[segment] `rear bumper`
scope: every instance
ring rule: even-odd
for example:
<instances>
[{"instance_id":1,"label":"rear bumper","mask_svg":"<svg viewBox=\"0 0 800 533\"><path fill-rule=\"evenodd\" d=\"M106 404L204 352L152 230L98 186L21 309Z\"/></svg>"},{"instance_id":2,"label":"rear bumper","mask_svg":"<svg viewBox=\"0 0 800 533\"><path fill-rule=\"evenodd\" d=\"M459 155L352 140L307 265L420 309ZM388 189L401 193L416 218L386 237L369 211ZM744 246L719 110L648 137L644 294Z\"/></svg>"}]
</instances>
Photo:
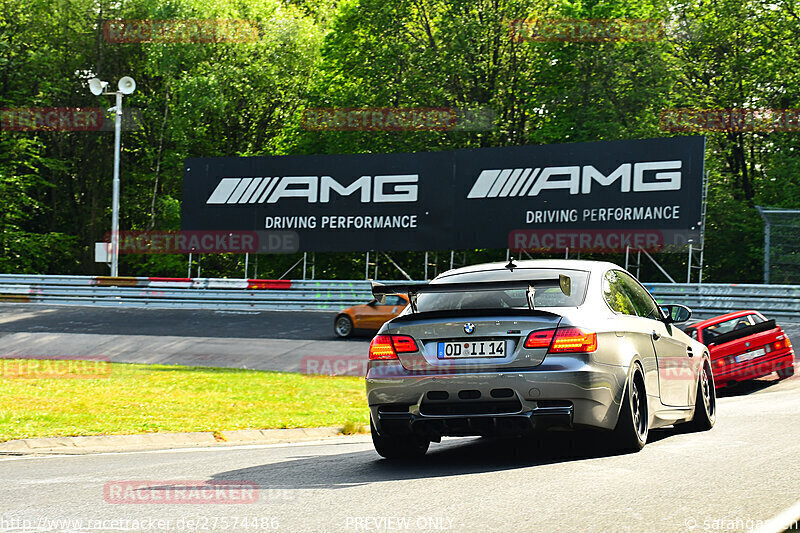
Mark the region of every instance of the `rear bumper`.
<instances>
[{"instance_id":1,"label":"rear bumper","mask_svg":"<svg viewBox=\"0 0 800 533\"><path fill-rule=\"evenodd\" d=\"M770 353L753 360L719 367L715 364L712 364L716 388L720 388L735 382L759 378L770 374L776 371L793 365L795 356L792 349L788 349Z\"/></svg>"},{"instance_id":2,"label":"rear bumper","mask_svg":"<svg viewBox=\"0 0 800 533\"><path fill-rule=\"evenodd\" d=\"M587 357L551 356L541 366L528 370L477 372L450 374L420 374L407 371L396 361L371 361L366 380L367 396L372 418L379 433L386 434L411 430L434 439L439 436L518 434L551 427L588 427L610 429L615 427L627 377L627 367L590 362Z\"/></svg>"}]
</instances>

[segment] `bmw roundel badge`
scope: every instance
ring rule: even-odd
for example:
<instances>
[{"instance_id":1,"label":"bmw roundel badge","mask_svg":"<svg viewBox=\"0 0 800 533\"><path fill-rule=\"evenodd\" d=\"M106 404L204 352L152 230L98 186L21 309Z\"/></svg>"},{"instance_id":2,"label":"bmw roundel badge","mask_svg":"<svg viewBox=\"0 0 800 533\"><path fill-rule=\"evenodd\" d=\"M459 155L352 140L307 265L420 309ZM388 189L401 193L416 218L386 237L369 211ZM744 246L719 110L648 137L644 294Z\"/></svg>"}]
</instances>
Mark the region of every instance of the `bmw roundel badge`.
<instances>
[{"instance_id":1,"label":"bmw roundel badge","mask_svg":"<svg viewBox=\"0 0 800 533\"><path fill-rule=\"evenodd\" d=\"M473 333L475 329L475 325L472 323L465 323L464 325L464 329L465 333L469 334Z\"/></svg>"}]
</instances>

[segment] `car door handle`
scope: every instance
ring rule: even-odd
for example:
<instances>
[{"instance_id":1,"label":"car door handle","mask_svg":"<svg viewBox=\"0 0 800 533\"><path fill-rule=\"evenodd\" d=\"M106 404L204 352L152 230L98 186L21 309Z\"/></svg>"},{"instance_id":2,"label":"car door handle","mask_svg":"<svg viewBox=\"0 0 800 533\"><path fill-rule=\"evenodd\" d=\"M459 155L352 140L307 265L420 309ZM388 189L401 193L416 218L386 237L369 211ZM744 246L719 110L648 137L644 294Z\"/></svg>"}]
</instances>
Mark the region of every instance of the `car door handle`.
<instances>
[{"instance_id":1,"label":"car door handle","mask_svg":"<svg viewBox=\"0 0 800 533\"><path fill-rule=\"evenodd\" d=\"M656 341L660 339L661 335L655 331L652 332L652 337L654 341Z\"/></svg>"}]
</instances>

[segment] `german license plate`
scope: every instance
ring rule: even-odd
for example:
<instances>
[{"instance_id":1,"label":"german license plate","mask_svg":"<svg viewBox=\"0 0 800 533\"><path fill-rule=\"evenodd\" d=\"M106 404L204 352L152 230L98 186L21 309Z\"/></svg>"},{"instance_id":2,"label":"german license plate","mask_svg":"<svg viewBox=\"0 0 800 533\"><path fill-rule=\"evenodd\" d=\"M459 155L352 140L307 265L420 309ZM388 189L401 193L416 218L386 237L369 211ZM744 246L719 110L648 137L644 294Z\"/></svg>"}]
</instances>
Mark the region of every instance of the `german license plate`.
<instances>
[{"instance_id":1,"label":"german license plate","mask_svg":"<svg viewBox=\"0 0 800 533\"><path fill-rule=\"evenodd\" d=\"M507 348L505 340L472 340L460 342L439 342L437 353L439 359L462 358L495 357L501 358L506 356Z\"/></svg>"},{"instance_id":2,"label":"german license plate","mask_svg":"<svg viewBox=\"0 0 800 533\"><path fill-rule=\"evenodd\" d=\"M742 362L751 360L764 355L766 353L764 349L758 349L736 356L736 362Z\"/></svg>"}]
</instances>

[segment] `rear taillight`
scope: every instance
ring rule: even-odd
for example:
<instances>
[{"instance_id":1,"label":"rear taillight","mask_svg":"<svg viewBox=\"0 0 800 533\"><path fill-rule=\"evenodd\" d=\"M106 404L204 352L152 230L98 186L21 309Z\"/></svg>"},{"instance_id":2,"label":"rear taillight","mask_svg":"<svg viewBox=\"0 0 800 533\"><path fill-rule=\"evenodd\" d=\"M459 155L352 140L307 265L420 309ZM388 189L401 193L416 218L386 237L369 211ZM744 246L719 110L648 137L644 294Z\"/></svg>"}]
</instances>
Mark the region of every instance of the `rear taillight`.
<instances>
[{"instance_id":1,"label":"rear taillight","mask_svg":"<svg viewBox=\"0 0 800 533\"><path fill-rule=\"evenodd\" d=\"M525 342L524 347L529 349L534 348L549 348L555 333L555 329L549 329L545 330L540 330L531 332Z\"/></svg>"},{"instance_id":2,"label":"rear taillight","mask_svg":"<svg viewBox=\"0 0 800 533\"><path fill-rule=\"evenodd\" d=\"M369 360L393 359L397 359L397 356L392 344L391 337L387 335L376 335L373 339L370 345L369 352Z\"/></svg>"},{"instance_id":3,"label":"rear taillight","mask_svg":"<svg viewBox=\"0 0 800 533\"><path fill-rule=\"evenodd\" d=\"M416 343L412 337L403 335L376 335L370 344L369 355L369 360L386 360L397 359L397 353L407 353L417 351Z\"/></svg>"},{"instance_id":4,"label":"rear taillight","mask_svg":"<svg viewBox=\"0 0 800 533\"><path fill-rule=\"evenodd\" d=\"M394 348L397 353L406 353L413 352L417 351L417 347L415 342L413 338L409 336L401 335L392 335L391 337Z\"/></svg>"},{"instance_id":5,"label":"rear taillight","mask_svg":"<svg viewBox=\"0 0 800 533\"><path fill-rule=\"evenodd\" d=\"M580 352L580 353L597 351L597 338L596 333L587 333L578 328L559 328L556 332L554 339L549 351L551 353L571 353Z\"/></svg>"},{"instance_id":6,"label":"rear taillight","mask_svg":"<svg viewBox=\"0 0 800 533\"><path fill-rule=\"evenodd\" d=\"M578 328L571 327L564 328L540 330L530 333L525 342L524 348L549 348L548 353L586 353L595 351L597 348L597 338L596 333L590 333L584 332Z\"/></svg>"}]
</instances>

